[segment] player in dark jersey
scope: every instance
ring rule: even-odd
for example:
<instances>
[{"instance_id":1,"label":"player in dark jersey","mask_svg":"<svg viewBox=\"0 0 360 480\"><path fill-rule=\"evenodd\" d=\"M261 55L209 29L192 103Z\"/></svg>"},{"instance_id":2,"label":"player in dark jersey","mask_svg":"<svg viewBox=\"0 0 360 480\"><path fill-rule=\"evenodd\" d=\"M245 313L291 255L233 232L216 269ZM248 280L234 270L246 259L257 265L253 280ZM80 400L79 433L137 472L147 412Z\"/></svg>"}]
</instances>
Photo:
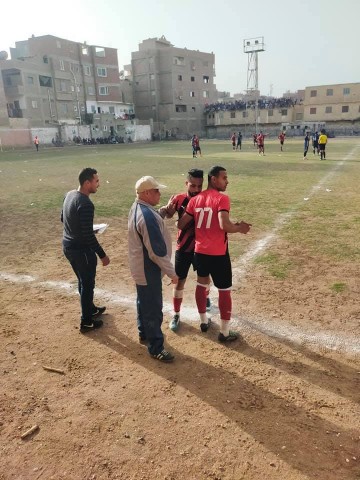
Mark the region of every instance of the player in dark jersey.
<instances>
[{"instance_id":1,"label":"player in dark jersey","mask_svg":"<svg viewBox=\"0 0 360 480\"><path fill-rule=\"evenodd\" d=\"M189 270L192 264L194 268L194 253L195 239L194 222L187 225L183 230L178 230L176 251L175 254L175 270L179 278L178 283L174 286L173 295L173 300L174 316L170 322L169 326L172 331L178 330L180 322L180 312L183 296L184 288ZM167 206L167 218L171 217L177 212L179 220L183 214L190 199L202 191L203 177L203 170L193 169L188 172L186 183L187 191L171 197ZM208 297L207 302L210 309L210 300Z\"/></svg>"}]
</instances>

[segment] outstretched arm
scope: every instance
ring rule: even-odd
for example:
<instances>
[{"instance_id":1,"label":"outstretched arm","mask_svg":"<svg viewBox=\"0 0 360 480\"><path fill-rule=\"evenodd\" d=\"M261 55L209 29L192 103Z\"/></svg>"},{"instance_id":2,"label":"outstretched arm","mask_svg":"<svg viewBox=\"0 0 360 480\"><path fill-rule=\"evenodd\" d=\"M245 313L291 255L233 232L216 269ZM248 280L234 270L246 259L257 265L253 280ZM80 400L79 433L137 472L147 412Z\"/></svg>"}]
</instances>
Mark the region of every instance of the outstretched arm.
<instances>
[{"instance_id":1,"label":"outstretched arm","mask_svg":"<svg viewBox=\"0 0 360 480\"><path fill-rule=\"evenodd\" d=\"M219 221L220 227L223 230L228 233L240 233L247 234L249 231L251 226L252 225L242 221L234 223L230 220L229 216L229 212L225 211L220 211L218 214Z\"/></svg>"}]
</instances>

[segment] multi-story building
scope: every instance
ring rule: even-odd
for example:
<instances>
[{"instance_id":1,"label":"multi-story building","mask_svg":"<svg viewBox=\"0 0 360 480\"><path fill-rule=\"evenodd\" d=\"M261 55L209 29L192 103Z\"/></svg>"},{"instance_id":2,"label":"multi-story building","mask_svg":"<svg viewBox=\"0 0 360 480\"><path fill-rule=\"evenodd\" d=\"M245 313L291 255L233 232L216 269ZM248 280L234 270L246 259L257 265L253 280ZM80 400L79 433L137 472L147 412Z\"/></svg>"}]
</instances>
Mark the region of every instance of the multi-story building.
<instances>
[{"instance_id":1,"label":"multi-story building","mask_svg":"<svg viewBox=\"0 0 360 480\"><path fill-rule=\"evenodd\" d=\"M160 38L151 38L143 41L139 46L139 50L132 53L132 62L131 66L134 89L134 102L138 119L152 121L155 134L164 134L169 131L179 137L194 134L192 133L203 134L205 129L204 106L217 100L216 85L214 84L215 70L214 66L215 58L214 54L174 47L164 36Z\"/></svg>"},{"instance_id":2,"label":"multi-story building","mask_svg":"<svg viewBox=\"0 0 360 480\"><path fill-rule=\"evenodd\" d=\"M304 108L304 118L312 122L317 122L321 121L332 124L334 127L336 123L347 123L356 120L360 121L360 83L343 84L316 86L306 87L305 91Z\"/></svg>"},{"instance_id":3,"label":"multi-story building","mask_svg":"<svg viewBox=\"0 0 360 480\"><path fill-rule=\"evenodd\" d=\"M21 117L23 127L38 128L61 125L92 125L92 133L96 136L106 136L117 133L118 128L123 126L121 120L134 116L133 105L123 101L116 49L89 45L47 35L33 38L15 43L15 48L11 48L11 60L0 60L2 84L0 96L4 98L7 109L7 115L0 111L0 126L16 127Z\"/></svg>"}]
</instances>

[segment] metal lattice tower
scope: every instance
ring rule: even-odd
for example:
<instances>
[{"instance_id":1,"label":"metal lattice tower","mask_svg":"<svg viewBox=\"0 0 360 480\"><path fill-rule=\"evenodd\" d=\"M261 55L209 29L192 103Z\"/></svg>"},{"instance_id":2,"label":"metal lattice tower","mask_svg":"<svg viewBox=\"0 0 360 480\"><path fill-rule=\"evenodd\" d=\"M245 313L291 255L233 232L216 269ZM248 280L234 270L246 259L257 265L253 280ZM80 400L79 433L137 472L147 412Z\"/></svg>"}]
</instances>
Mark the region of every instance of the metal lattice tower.
<instances>
[{"instance_id":1,"label":"metal lattice tower","mask_svg":"<svg viewBox=\"0 0 360 480\"><path fill-rule=\"evenodd\" d=\"M257 133L258 127L258 102L259 98L258 79L258 53L264 51L265 51L264 37L258 37L250 39L244 39L244 53L248 54L247 84L247 95L255 101L255 133Z\"/></svg>"}]
</instances>

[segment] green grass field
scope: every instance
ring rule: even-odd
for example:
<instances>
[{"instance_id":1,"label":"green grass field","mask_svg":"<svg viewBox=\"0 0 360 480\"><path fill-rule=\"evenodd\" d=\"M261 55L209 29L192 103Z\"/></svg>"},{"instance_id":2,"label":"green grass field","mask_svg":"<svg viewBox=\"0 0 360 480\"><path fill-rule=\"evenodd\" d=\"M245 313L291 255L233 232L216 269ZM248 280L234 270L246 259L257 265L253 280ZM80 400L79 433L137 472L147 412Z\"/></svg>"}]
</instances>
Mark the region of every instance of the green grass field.
<instances>
[{"instance_id":1,"label":"green grass field","mask_svg":"<svg viewBox=\"0 0 360 480\"><path fill-rule=\"evenodd\" d=\"M99 171L101 185L98 194L91 196L96 206L96 221L126 218L134 196L134 184L141 175L152 175L170 188L161 196L164 204L170 195L184 190L185 175L188 169L195 167L203 168L206 173L212 165L219 164L227 168L230 181L227 192L231 196L232 205L231 218L252 222L254 235L246 243L232 240L231 247L232 255L238 256L251 246L252 238L259 239L274 229L284 214L288 216L277 233L290 243L307 249L311 254L331 257L339 261L360 261L360 214L359 210L360 200L360 139L330 139L327 149L327 161L322 161L310 151L307 160L303 160L303 140L286 140L283 153L275 140L266 142L266 156L259 156L249 140L243 143L243 150L233 152L229 141L205 140L201 142L203 157L192 159L190 142L171 142L106 146L107 145L40 149L38 153L33 150L0 152L1 216L8 219L25 216L34 223L39 216L48 216L58 222L63 196L69 190L77 187L77 176L80 169L86 166L93 166ZM274 276L283 277L292 259L283 258L281 262L269 249L255 260L268 265L269 270L274 269Z\"/></svg>"}]
</instances>

